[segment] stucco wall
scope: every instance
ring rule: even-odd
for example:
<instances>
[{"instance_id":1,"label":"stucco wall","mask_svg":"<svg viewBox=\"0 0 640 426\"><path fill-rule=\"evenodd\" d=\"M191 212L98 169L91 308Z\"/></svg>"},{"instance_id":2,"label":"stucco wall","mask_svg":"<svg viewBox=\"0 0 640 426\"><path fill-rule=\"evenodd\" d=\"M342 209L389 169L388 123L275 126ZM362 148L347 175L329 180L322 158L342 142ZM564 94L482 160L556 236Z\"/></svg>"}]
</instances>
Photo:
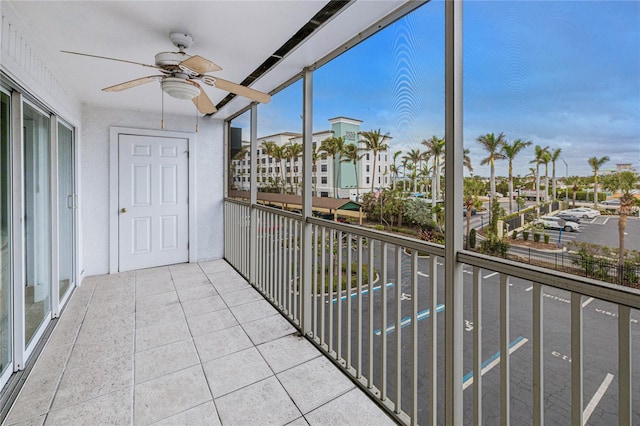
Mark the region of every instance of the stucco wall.
<instances>
[{"instance_id":1,"label":"stucco wall","mask_svg":"<svg viewBox=\"0 0 640 426\"><path fill-rule=\"evenodd\" d=\"M81 254L84 276L109 273L109 166L110 126L159 130L160 118L157 113L146 113L135 111L113 110L89 106L84 106L82 116L80 171L82 178L79 191L81 209L82 245L83 249ZM214 119L199 119L199 131L196 135L196 198L195 202L197 227L196 232L196 241L190 241L190 248L195 248L198 260L216 259L223 257L223 121ZM174 131L195 132L195 116L165 115L165 130Z\"/></svg>"}]
</instances>

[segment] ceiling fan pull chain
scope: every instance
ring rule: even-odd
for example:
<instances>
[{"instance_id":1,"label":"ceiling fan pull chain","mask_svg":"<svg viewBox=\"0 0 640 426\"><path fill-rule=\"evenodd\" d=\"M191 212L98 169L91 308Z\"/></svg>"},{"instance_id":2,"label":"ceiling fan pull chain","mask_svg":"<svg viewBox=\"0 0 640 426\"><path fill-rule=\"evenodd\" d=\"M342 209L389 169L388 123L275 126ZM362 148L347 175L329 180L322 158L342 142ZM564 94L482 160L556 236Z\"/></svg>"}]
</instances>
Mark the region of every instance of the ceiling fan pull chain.
<instances>
[{"instance_id":1,"label":"ceiling fan pull chain","mask_svg":"<svg viewBox=\"0 0 640 426\"><path fill-rule=\"evenodd\" d=\"M196 102L197 100L196 111L196 125L195 132L198 133L199 129L199 113L200 105L199 104L200 98L198 95Z\"/></svg>"},{"instance_id":2,"label":"ceiling fan pull chain","mask_svg":"<svg viewBox=\"0 0 640 426\"><path fill-rule=\"evenodd\" d=\"M164 92L165 91L161 90L161 116L162 114L161 121L161 128L163 129L165 128L164 117Z\"/></svg>"}]
</instances>

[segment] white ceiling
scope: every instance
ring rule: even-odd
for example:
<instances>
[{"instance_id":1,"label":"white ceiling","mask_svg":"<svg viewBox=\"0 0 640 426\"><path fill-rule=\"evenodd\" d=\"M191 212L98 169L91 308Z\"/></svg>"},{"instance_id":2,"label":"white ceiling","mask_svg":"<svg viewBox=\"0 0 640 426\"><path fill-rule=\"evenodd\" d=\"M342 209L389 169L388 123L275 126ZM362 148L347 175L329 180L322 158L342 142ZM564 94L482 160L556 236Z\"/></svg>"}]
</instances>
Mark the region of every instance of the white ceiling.
<instances>
[{"instance_id":1,"label":"white ceiling","mask_svg":"<svg viewBox=\"0 0 640 426\"><path fill-rule=\"evenodd\" d=\"M168 37L170 32L179 31L192 35L194 43L187 53L197 54L211 60L224 68L213 75L240 83L317 13L328 2L316 0L300 0L278 1L255 1L2 1L3 7L11 7L28 30L28 36L62 83L83 103L111 108L156 112L161 110L161 90L156 82L120 92L101 92L102 88L137 78L156 74L151 69L131 64L65 54L59 50L67 50L153 64L155 53L176 50ZM339 46L402 5L406 0L360 0L354 2L272 70L250 87L269 92ZM191 102L164 96L164 112L183 114L195 114L195 108ZM237 97L215 115L224 118L249 104L244 98ZM228 93L207 86L207 93L215 105Z\"/></svg>"}]
</instances>

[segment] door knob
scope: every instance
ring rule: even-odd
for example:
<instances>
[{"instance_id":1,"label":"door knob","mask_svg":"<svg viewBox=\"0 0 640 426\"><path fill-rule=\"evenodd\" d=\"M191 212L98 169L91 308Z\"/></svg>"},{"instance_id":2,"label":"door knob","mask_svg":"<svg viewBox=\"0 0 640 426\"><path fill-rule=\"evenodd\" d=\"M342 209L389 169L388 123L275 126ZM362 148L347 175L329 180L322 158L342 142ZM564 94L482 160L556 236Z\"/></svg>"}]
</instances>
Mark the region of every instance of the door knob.
<instances>
[{"instance_id":1,"label":"door knob","mask_svg":"<svg viewBox=\"0 0 640 426\"><path fill-rule=\"evenodd\" d=\"M127 211L127 209L126 208L122 208L121 211L121 213L126 213Z\"/></svg>"}]
</instances>

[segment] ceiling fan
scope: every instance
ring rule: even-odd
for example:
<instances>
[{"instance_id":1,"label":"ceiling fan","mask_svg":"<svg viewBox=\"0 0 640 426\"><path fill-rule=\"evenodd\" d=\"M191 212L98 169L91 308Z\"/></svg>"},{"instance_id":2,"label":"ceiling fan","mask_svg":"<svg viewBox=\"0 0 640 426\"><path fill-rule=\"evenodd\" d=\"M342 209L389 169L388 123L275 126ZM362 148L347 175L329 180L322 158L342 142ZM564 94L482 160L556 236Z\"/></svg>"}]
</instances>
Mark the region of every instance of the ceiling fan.
<instances>
[{"instance_id":1,"label":"ceiling fan","mask_svg":"<svg viewBox=\"0 0 640 426\"><path fill-rule=\"evenodd\" d=\"M217 109L202 88L201 83L242 96L261 103L269 103L270 95L251 88L209 75L208 73L223 69L207 59L197 55L190 56L185 52L193 43L193 38L187 34L174 32L170 34L171 41L180 50L176 52L162 52L155 55L155 65L151 65L132 61L69 51L60 51L66 53L134 64L156 69L162 74L139 78L102 89L107 92L116 92L128 89L154 81L160 82L162 91L175 98L187 100L191 99L200 113L207 114L214 113Z\"/></svg>"}]
</instances>

